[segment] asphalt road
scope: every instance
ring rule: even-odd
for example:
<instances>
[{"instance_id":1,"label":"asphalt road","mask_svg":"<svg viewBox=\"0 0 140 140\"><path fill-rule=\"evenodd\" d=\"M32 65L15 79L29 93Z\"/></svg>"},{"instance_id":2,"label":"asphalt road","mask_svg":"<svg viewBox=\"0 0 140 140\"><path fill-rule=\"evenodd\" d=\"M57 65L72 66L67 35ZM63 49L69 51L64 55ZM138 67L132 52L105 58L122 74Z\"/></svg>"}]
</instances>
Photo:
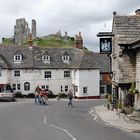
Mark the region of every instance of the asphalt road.
<instances>
[{"instance_id":1,"label":"asphalt road","mask_svg":"<svg viewBox=\"0 0 140 140\"><path fill-rule=\"evenodd\" d=\"M127 132L121 130L105 124L98 119L94 120L96 115L94 117L89 113L91 108L97 105L103 104L104 100L80 101L74 101L74 108L67 106L67 101L63 101L48 101L48 106L43 106L35 105L34 102L10 103L0 103L0 140L140 140L140 135Z\"/></svg>"}]
</instances>

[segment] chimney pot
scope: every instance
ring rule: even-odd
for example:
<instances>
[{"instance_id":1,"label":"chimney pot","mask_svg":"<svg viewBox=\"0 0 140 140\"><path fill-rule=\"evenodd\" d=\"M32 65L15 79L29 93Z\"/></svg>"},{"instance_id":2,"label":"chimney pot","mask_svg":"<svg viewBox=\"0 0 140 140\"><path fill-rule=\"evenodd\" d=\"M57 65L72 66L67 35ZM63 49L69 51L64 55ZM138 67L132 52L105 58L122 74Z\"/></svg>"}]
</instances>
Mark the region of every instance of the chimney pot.
<instances>
[{"instance_id":1,"label":"chimney pot","mask_svg":"<svg viewBox=\"0 0 140 140\"><path fill-rule=\"evenodd\" d=\"M113 11L113 15L116 15L118 13L115 11Z\"/></svg>"}]
</instances>

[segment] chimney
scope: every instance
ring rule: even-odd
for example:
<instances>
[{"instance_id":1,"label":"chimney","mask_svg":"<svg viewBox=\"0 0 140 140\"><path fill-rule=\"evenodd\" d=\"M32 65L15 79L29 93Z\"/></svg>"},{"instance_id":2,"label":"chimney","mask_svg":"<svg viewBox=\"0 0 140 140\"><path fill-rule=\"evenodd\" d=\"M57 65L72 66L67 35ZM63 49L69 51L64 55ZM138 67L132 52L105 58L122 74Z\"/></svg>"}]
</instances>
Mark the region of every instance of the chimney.
<instances>
[{"instance_id":1,"label":"chimney","mask_svg":"<svg viewBox=\"0 0 140 140\"><path fill-rule=\"evenodd\" d=\"M81 33L80 31L78 36L77 34L75 37L75 47L81 49L83 48L83 39L81 35Z\"/></svg>"},{"instance_id":2,"label":"chimney","mask_svg":"<svg viewBox=\"0 0 140 140\"><path fill-rule=\"evenodd\" d=\"M136 15L140 15L140 9L138 9L135 11Z\"/></svg>"},{"instance_id":3,"label":"chimney","mask_svg":"<svg viewBox=\"0 0 140 140\"><path fill-rule=\"evenodd\" d=\"M32 34L30 32L28 43L29 43L29 47L32 48L33 42L32 38Z\"/></svg>"}]
</instances>

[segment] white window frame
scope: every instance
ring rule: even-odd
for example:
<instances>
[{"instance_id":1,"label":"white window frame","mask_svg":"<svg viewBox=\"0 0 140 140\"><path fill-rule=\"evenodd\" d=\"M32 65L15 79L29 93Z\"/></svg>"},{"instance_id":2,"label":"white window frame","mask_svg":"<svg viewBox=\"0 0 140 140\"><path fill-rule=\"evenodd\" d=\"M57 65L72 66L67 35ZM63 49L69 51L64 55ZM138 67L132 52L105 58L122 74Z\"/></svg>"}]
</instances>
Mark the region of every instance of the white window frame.
<instances>
[{"instance_id":1,"label":"white window frame","mask_svg":"<svg viewBox=\"0 0 140 140\"><path fill-rule=\"evenodd\" d=\"M50 61L50 56L48 55L43 55L42 58L43 61Z\"/></svg>"},{"instance_id":2,"label":"white window frame","mask_svg":"<svg viewBox=\"0 0 140 140\"><path fill-rule=\"evenodd\" d=\"M78 92L78 86L75 86L75 92Z\"/></svg>"},{"instance_id":3,"label":"white window frame","mask_svg":"<svg viewBox=\"0 0 140 140\"><path fill-rule=\"evenodd\" d=\"M20 70L15 70L14 73L14 77L20 77Z\"/></svg>"},{"instance_id":4,"label":"white window frame","mask_svg":"<svg viewBox=\"0 0 140 140\"><path fill-rule=\"evenodd\" d=\"M68 69L67 71L64 71L64 78L70 78L71 77L71 73Z\"/></svg>"},{"instance_id":5,"label":"white window frame","mask_svg":"<svg viewBox=\"0 0 140 140\"><path fill-rule=\"evenodd\" d=\"M14 62L21 62L22 60L22 55L21 54L17 54L15 55L14 56Z\"/></svg>"},{"instance_id":6,"label":"white window frame","mask_svg":"<svg viewBox=\"0 0 140 140\"><path fill-rule=\"evenodd\" d=\"M30 83L29 82L25 82L24 85L24 91L30 91Z\"/></svg>"},{"instance_id":7,"label":"white window frame","mask_svg":"<svg viewBox=\"0 0 140 140\"><path fill-rule=\"evenodd\" d=\"M62 60L65 61L69 61L69 55L64 55L63 57L62 55Z\"/></svg>"},{"instance_id":8,"label":"white window frame","mask_svg":"<svg viewBox=\"0 0 140 140\"><path fill-rule=\"evenodd\" d=\"M19 84L13 84L13 90L17 90L20 91L21 89L21 85Z\"/></svg>"},{"instance_id":9,"label":"white window frame","mask_svg":"<svg viewBox=\"0 0 140 140\"><path fill-rule=\"evenodd\" d=\"M88 94L88 89L86 85L84 88L83 86L83 94Z\"/></svg>"},{"instance_id":10,"label":"white window frame","mask_svg":"<svg viewBox=\"0 0 140 140\"><path fill-rule=\"evenodd\" d=\"M68 92L68 88L69 89L67 84L66 86L65 84L65 92Z\"/></svg>"},{"instance_id":11,"label":"white window frame","mask_svg":"<svg viewBox=\"0 0 140 140\"><path fill-rule=\"evenodd\" d=\"M44 74L44 78L46 79L50 79L52 76L52 72L50 71L45 71Z\"/></svg>"},{"instance_id":12,"label":"white window frame","mask_svg":"<svg viewBox=\"0 0 140 140\"><path fill-rule=\"evenodd\" d=\"M42 85L42 87L41 85L42 89L47 89L49 92L49 85Z\"/></svg>"}]
</instances>

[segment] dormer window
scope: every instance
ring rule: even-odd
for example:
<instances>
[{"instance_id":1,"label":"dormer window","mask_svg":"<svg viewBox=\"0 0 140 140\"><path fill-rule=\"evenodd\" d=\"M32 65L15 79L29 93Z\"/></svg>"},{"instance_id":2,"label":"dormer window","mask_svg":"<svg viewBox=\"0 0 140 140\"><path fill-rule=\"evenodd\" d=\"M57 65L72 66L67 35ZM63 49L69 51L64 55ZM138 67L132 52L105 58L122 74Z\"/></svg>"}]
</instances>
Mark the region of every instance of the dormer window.
<instances>
[{"instance_id":1,"label":"dormer window","mask_svg":"<svg viewBox=\"0 0 140 140\"><path fill-rule=\"evenodd\" d=\"M22 55L21 54L18 54L14 55L14 61L17 62L21 62L22 60Z\"/></svg>"},{"instance_id":2,"label":"dormer window","mask_svg":"<svg viewBox=\"0 0 140 140\"><path fill-rule=\"evenodd\" d=\"M43 55L42 58L43 62L46 63L50 63L50 56L48 55Z\"/></svg>"},{"instance_id":3,"label":"dormer window","mask_svg":"<svg viewBox=\"0 0 140 140\"><path fill-rule=\"evenodd\" d=\"M63 56L62 55L62 60L65 61L69 61L69 56L67 55Z\"/></svg>"},{"instance_id":4,"label":"dormer window","mask_svg":"<svg viewBox=\"0 0 140 140\"><path fill-rule=\"evenodd\" d=\"M50 61L50 56L48 55L43 55L42 58L42 60L46 61Z\"/></svg>"},{"instance_id":5,"label":"dormer window","mask_svg":"<svg viewBox=\"0 0 140 140\"><path fill-rule=\"evenodd\" d=\"M70 60L69 54L66 52L65 52L62 57L63 62L65 63L69 63L69 58Z\"/></svg>"}]
</instances>

